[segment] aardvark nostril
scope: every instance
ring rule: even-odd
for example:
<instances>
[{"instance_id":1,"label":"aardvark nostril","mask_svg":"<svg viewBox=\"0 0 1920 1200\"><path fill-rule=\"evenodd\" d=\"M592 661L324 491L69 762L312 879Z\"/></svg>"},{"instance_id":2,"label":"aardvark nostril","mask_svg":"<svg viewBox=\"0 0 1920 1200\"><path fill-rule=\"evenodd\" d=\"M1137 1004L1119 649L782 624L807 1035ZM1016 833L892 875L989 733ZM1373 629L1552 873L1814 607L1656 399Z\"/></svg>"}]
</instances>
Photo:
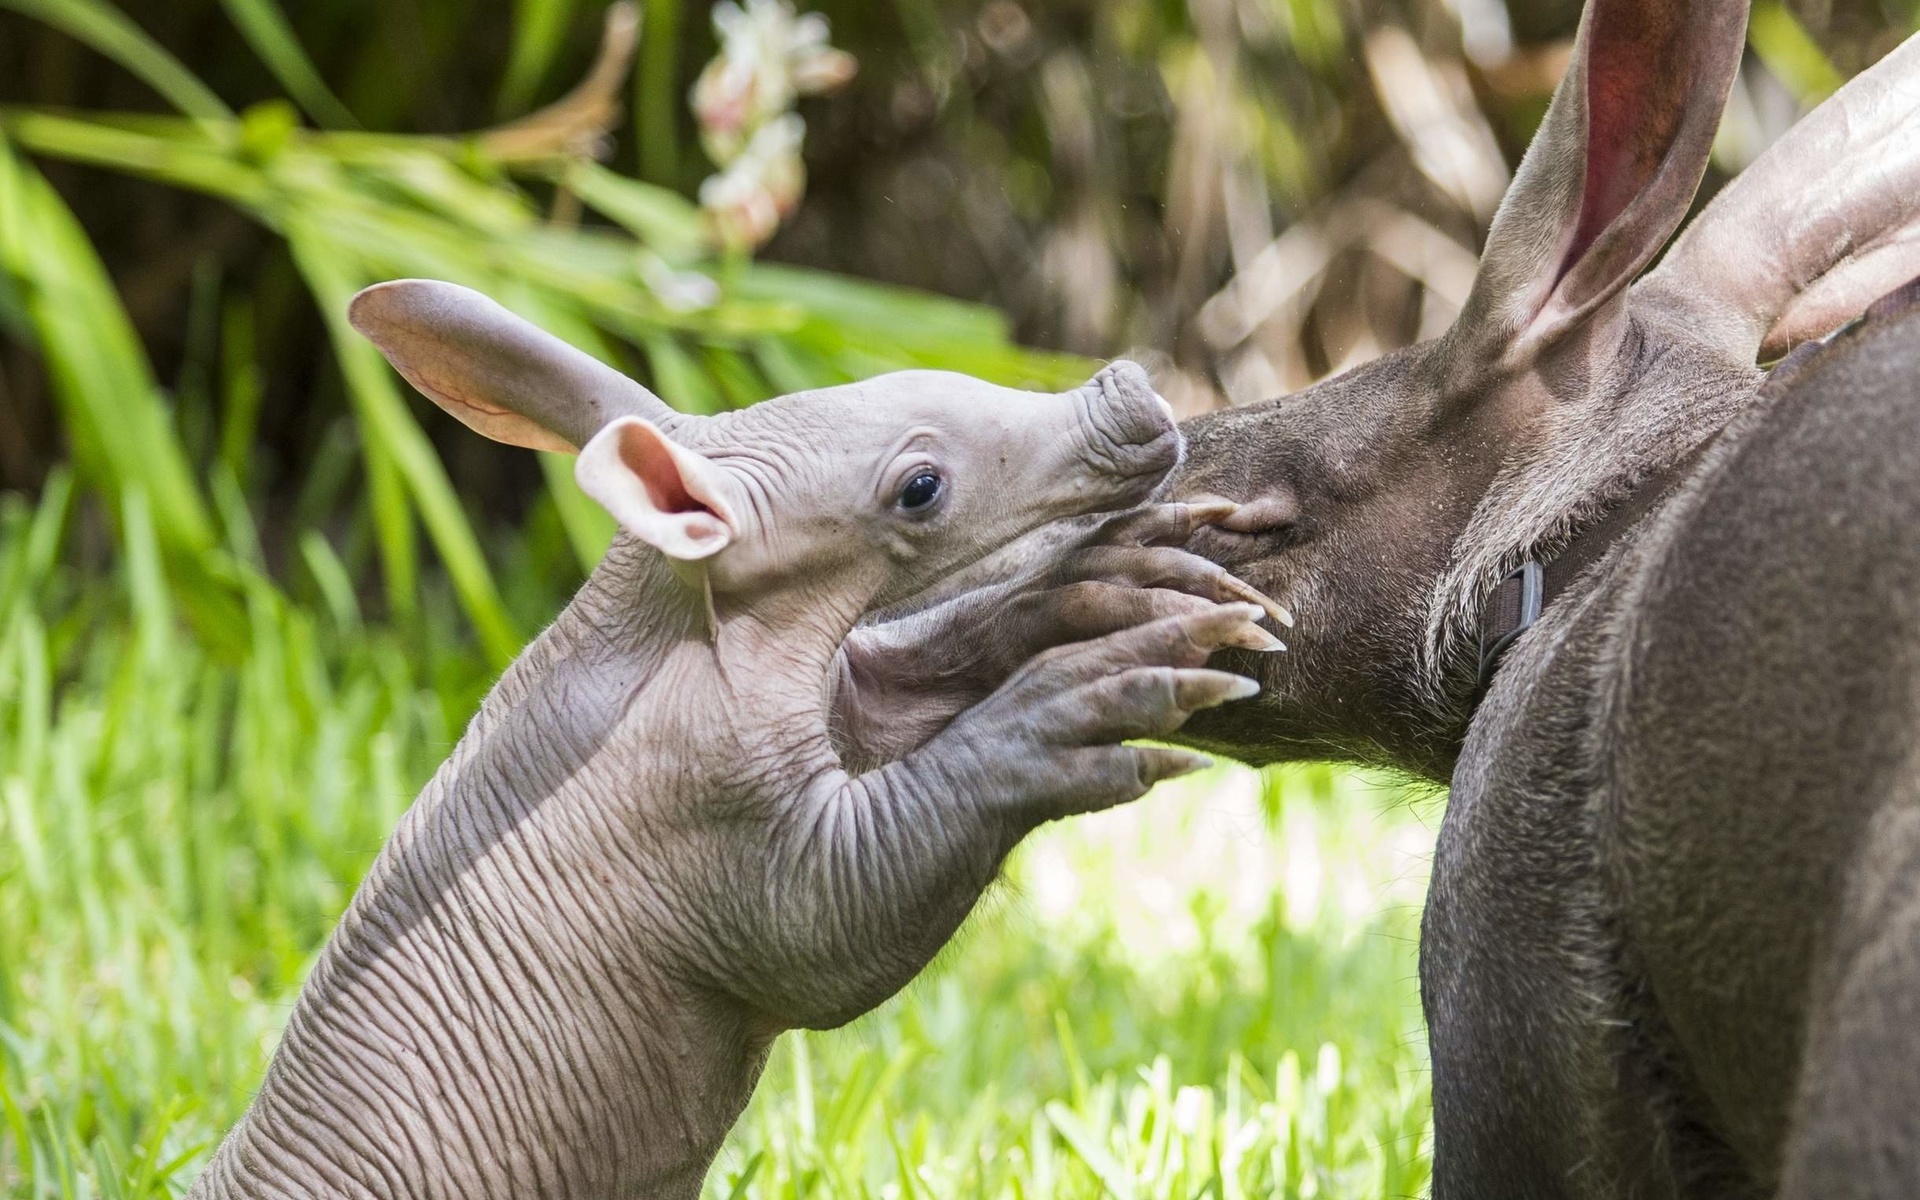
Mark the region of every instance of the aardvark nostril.
<instances>
[{"instance_id":1,"label":"aardvark nostril","mask_svg":"<svg viewBox=\"0 0 1920 1200\"><path fill-rule=\"evenodd\" d=\"M1109 365L1098 374L1091 385L1103 398L1118 442L1135 445L1153 442L1173 431L1175 427L1171 405L1156 393L1145 370L1133 362L1121 360Z\"/></svg>"}]
</instances>

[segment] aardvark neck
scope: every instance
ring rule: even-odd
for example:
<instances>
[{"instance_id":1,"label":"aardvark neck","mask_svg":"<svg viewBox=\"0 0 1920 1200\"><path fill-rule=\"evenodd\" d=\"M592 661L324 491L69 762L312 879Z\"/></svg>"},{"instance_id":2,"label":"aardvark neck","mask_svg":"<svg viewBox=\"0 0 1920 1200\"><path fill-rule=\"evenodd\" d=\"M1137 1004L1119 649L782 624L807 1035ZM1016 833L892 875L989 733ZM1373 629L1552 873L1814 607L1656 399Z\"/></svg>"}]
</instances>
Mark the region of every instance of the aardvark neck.
<instances>
[{"instance_id":1,"label":"aardvark neck","mask_svg":"<svg viewBox=\"0 0 1920 1200\"><path fill-rule=\"evenodd\" d=\"M663 675L710 651L653 553L619 544L569 609L506 674L450 758L408 812L366 878L306 984L257 1101L217 1154L196 1193L207 1196L695 1196L714 1152L748 1097L769 1037L735 1009L693 998L655 935L679 917L659 827L662 807L682 820L700 798L686 793L690 764L646 753L657 724L635 707L661 704ZM669 718L705 708L695 687Z\"/></svg>"}]
</instances>

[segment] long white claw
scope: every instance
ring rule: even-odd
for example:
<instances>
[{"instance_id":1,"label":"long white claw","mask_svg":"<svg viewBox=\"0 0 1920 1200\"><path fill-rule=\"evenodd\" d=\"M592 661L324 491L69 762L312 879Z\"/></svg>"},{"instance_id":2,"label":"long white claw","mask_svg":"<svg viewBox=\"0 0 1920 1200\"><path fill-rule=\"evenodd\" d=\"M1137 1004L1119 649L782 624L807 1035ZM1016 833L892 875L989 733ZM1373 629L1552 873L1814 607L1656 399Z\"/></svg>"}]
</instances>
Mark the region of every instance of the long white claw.
<instances>
[{"instance_id":1,"label":"long white claw","mask_svg":"<svg viewBox=\"0 0 1920 1200\"><path fill-rule=\"evenodd\" d=\"M1231 574L1227 575L1226 589L1235 597L1257 605L1263 610L1264 614L1274 620L1283 627L1293 628L1295 621L1291 614L1279 603Z\"/></svg>"},{"instance_id":2,"label":"long white claw","mask_svg":"<svg viewBox=\"0 0 1920 1200\"><path fill-rule=\"evenodd\" d=\"M1256 623L1258 616L1253 616L1245 624L1235 631L1234 635L1226 644L1256 652L1276 652L1285 650L1285 644ZM1259 612L1256 606L1251 606L1249 612Z\"/></svg>"},{"instance_id":3,"label":"long white claw","mask_svg":"<svg viewBox=\"0 0 1920 1200\"><path fill-rule=\"evenodd\" d=\"M1242 676L1236 676L1236 682L1227 689L1226 697L1229 701L1249 698L1261 692L1261 685L1255 680Z\"/></svg>"}]
</instances>

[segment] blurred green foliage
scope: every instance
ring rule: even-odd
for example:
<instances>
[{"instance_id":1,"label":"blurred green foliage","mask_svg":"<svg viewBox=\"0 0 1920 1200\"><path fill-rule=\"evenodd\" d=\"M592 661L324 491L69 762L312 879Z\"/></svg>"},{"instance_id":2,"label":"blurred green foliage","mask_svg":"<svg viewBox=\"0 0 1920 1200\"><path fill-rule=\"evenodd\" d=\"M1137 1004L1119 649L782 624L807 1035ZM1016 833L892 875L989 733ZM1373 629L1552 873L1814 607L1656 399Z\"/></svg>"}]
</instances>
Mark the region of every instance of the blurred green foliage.
<instances>
[{"instance_id":1,"label":"blurred green foliage","mask_svg":"<svg viewBox=\"0 0 1920 1200\"><path fill-rule=\"evenodd\" d=\"M349 579L360 540L377 548L388 618L403 624L415 618L422 581L422 529L490 660L501 666L518 650L525 625L509 612L474 525L408 399L375 350L344 323L346 298L369 282L412 275L474 286L603 358L641 374L672 404L702 412L908 366L952 367L1010 382L1060 386L1084 374L1081 362L1012 347L999 315L939 298L796 269L714 257L697 210L677 193L611 171L581 152L604 136L599 112L558 109L483 134L446 137L306 129L289 101L262 100L236 116L188 68L115 8L88 0L5 0L110 57L180 109L180 116L11 109L0 115L0 258L8 277L4 316L40 357L81 482L114 505L136 493L151 507L170 582L205 638L234 651L245 566L222 553L213 513L219 488L245 504L263 502L251 469L262 377L272 366L234 352L257 343L244 284L211 276L194 299L222 316L180 367L200 388L177 387L171 405L97 250L33 156L86 165L187 190L243 213L282 240L286 257L322 319L351 421L362 495L312 498L304 515L317 524L346 515ZM231 0L226 8L276 77L323 123L346 117L270 0ZM584 569L596 561L608 534L555 462L545 462L552 509ZM603 222L547 217L526 185L545 190L558 210L591 209ZM278 545L317 546L300 520L278 534ZM217 445L222 452L208 471L188 469ZM218 377L224 402L216 419L208 382Z\"/></svg>"}]
</instances>

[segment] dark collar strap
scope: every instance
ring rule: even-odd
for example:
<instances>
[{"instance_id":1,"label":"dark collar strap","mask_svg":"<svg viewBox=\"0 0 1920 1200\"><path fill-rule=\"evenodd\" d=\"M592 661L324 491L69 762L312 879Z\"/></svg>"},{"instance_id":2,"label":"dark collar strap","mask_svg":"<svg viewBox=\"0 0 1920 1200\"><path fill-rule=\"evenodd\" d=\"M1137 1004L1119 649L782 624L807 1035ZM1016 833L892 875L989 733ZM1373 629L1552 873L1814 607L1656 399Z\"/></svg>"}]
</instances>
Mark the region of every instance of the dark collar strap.
<instances>
[{"instance_id":1,"label":"dark collar strap","mask_svg":"<svg viewBox=\"0 0 1920 1200\"><path fill-rule=\"evenodd\" d=\"M1545 608L1642 518L1686 481L1719 435L1717 431L1672 466L1650 477L1627 499L1573 539L1558 555L1544 562L1529 559L1505 578L1491 595L1481 624L1477 695L1484 695L1506 650L1538 620ZM1890 319L1920 305L1920 278L1875 301L1863 314L1822 338L1800 345L1771 368L1766 387L1792 378L1828 346L1862 326Z\"/></svg>"},{"instance_id":2,"label":"dark collar strap","mask_svg":"<svg viewBox=\"0 0 1920 1200\"><path fill-rule=\"evenodd\" d=\"M1529 558L1501 581L1488 598L1480 629L1477 694L1485 694L1507 649L1538 620L1548 605L1561 596L1578 576L1597 561L1659 503L1676 491L1691 475L1708 448L1718 438L1715 433L1673 465L1645 480L1635 492L1570 541L1558 554L1544 561Z\"/></svg>"},{"instance_id":3,"label":"dark collar strap","mask_svg":"<svg viewBox=\"0 0 1920 1200\"><path fill-rule=\"evenodd\" d=\"M1502 580L1489 597L1480 630L1477 693L1483 695L1491 683L1495 670L1508 648L1537 621L1544 608L1545 592L1545 572L1538 560L1528 559Z\"/></svg>"}]
</instances>

